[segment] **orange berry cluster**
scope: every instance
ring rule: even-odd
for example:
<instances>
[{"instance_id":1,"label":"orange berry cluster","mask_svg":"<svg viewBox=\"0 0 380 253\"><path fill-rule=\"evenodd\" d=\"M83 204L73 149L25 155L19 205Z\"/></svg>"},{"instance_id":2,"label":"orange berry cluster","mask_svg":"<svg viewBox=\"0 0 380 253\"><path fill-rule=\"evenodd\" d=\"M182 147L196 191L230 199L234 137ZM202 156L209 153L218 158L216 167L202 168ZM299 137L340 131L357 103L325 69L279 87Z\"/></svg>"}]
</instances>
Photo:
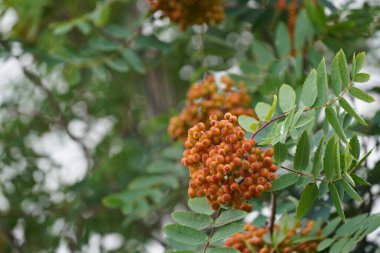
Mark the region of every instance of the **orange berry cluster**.
<instances>
[{"instance_id":1,"label":"orange berry cluster","mask_svg":"<svg viewBox=\"0 0 380 253\"><path fill-rule=\"evenodd\" d=\"M225 18L224 7L224 1L222 0L158 0L147 0L150 6L152 11L156 11L160 10L163 12L163 16L169 17L173 22L179 23L181 29L183 30L190 24L194 24L199 25L201 24L214 22L215 23L221 22Z\"/></svg>"},{"instance_id":2,"label":"orange berry cluster","mask_svg":"<svg viewBox=\"0 0 380 253\"><path fill-rule=\"evenodd\" d=\"M265 152L259 147L255 148L256 142L252 139L245 139L245 132L237 123L237 117L230 113L226 113L223 120L218 120L216 115L210 115L210 126L208 127L203 123L198 123L188 131L188 137L185 143L185 150L181 161L183 165L189 168L191 178L189 184L188 194L190 198L206 196L213 209L216 210L221 206L229 207L232 206L237 209L244 210L248 212L252 210L251 204L243 202L255 198L260 197L264 190L272 188L271 182L276 178L277 167L273 164L272 159L274 152L272 148L268 148Z\"/></svg>"},{"instance_id":3,"label":"orange berry cluster","mask_svg":"<svg viewBox=\"0 0 380 253\"><path fill-rule=\"evenodd\" d=\"M225 247L232 247L237 249L243 253L253 253L250 249L254 249L259 253L267 253L272 252L272 246L267 244L263 239L266 234L270 232L268 227L255 227L254 225L246 223L245 226L245 231L236 234L229 238L225 242ZM285 239L281 242L276 251L282 253L292 253L290 252L306 253L317 252L316 249L318 245L319 239L313 241L309 241L294 245L290 243L293 237L297 234L302 236L306 236L310 233L314 226L315 222L311 220L309 220L304 228L298 224L287 232ZM277 223L274 228L276 232L279 228ZM317 236L320 236L321 232L320 230L317 232Z\"/></svg>"},{"instance_id":4,"label":"orange berry cluster","mask_svg":"<svg viewBox=\"0 0 380 253\"><path fill-rule=\"evenodd\" d=\"M218 119L222 119L225 113L229 112L237 116L244 115L252 116L256 117L253 110L250 107L251 98L242 82L235 86L233 82L228 76L223 76L220 80L223 87L218 88L214 76L208 75L202 82L193 84L188 90L187 99L187 105L182 111L180 115L172 117L169 124L168 131L169 135L174 139L184 140L186 138L188 129L199 122L204 122L208 128L209 126L209 115L216 115Z\"/></svg>"}]
</instances>

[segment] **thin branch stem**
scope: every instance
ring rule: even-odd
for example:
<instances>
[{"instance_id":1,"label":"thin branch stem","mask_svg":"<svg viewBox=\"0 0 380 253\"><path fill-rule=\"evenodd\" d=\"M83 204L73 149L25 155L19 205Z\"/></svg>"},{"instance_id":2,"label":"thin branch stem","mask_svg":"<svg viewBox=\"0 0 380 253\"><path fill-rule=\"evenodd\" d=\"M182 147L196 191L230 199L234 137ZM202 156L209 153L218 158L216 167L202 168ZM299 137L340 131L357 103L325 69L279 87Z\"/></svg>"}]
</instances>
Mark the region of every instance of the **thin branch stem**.
<instances>
[{"instance_id":1,"label":"thin branch stem","mask_svg":"<svg viewBox=\"0 0 380 253\"><path fill-rule=\"evenodd\" d=\"M210 243L210 239L211 240L213 235L215 231L215 227L213 226L210 233L209 237L202 252L203 253L205 253ZM215 222L216 219L220 216L222 209L223 208L219 208L217 213L213 221Z\"/></svg>"},{"instance_id":2,"label":"thin branch stem","mask_svg":"<svg viewBox=\"0 0 380 253\"><path fill-rule=\"evenodd\" d=\"M86 158L88 165L87 164L88 169L92 166L93 162L92 156L90 151L82 140L74 135L72 133L68 128L69 120L64 114L60 107L60 106L53 93L47 88L46 88L41 79L38 75L27 69L26 67L22 66L22 70L24 74L35 86L39 88L45 93L47 101L53 109L59 116L59 120L60 124L63 128L67 135L80 146Z\"/></svg>"},{"instance_id":3,"label":"thin branch stem","mask_svg":"<svg viewBox=\"0 0 380 253\"><path fill-rule=\"evenodd\" d=\"M251 137L252 140L260 131L261 131L273 122L280 119L285 117L287 114L288 113L283 113L285 114L282 114L276 117L271 119L271 120L267 122L253 133Z\"/></svg>"},{"instance_id":4,"label":"thin branch stem","mask_svg":"<svg viewBox=\"0 0 380 253\"><path fill-rule=\"evenodd\" d=\"M299 175L308 177L312 178L316 181L325 182L331 183L332 182L339 181L340 179L341 178L330 180L323 179L319 178L316 178L312 175L308 173L303 172L295 170L295 169L288 168L284 166L281 165L280 167L283 169L284 169L291 172Z\"/></svg>"},{"instance_id":5,"label":"thin branch stem","mask_svg":"<svg viewBox=\"0 0 380 253\"><path fill-rule=\"evenodd\" d=\"M275 222L276 210L277 205L276 202L276 196L275 192L272 192L271 195L271 214L269 222L269 227L271 238L273 238L274 226Z\"/></svg>"}]
</instances>

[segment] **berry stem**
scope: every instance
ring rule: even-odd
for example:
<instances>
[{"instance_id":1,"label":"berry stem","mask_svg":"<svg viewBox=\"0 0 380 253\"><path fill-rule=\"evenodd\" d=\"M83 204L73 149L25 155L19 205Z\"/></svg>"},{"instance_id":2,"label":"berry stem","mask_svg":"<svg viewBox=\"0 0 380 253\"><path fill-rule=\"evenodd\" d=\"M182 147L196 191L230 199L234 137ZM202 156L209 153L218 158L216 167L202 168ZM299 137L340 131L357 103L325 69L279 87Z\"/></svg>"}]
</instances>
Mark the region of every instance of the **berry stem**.
<instances>
[{"instance_id":1,"label":"berry stem","mask_svg":"<svg viewBox=\"0 0 380 253\"><path fill-rule=\"evenodd\" d=\"M210 243L210 239L211 240L213 235L215 231L215 227L213 226L211 230L210 235L208 239L202 252L203 253L205 253ZM223 208L219 208L214 219L213 220L214 223L216 219L220 216L222 209Z\"/></svg>"},{"instance_id":2,"label":"berry stem","mask_svg":"<svg viewBox=\"0 0 380 253\"><path fill-rule=\"evenodd\" d=\"M283 113L285 114L282 114L276 117L271 119L271 120L267 122L253 133L251 137L252 140L260 131L261 131L273 122L280 119L285 117L287 114L288 113Z\"/></svg>"},{"instance_id":3,"label":"berry stem","mask_svg":"<svg viewBox=\"0 0 380 253\"><path fill-rule=\"evenodd\" d=\"M316 181L325 182L331 183L332 182L338 181L341 179L339 178L331 180L327 180L319 178L315 178L313 175L299 171L298 171L294 169L288 168L284 166L281 165L280 167L283 169L284 169L291 172L302 176L306 176L312 178Z\"/></svg>"}]
</instances>

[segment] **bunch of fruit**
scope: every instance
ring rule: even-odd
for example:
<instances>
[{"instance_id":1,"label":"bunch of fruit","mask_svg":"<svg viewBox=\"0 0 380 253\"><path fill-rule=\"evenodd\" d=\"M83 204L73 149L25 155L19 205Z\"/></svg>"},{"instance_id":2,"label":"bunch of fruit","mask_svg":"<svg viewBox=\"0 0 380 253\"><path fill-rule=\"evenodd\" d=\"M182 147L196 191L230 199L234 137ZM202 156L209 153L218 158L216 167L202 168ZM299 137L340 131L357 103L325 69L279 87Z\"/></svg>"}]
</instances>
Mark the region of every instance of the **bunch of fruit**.
<instances>
[{"instance_id":1,"label":"bunch of fruit","mask_svg":"<svg viewBox=\"0 0 380 253\"><path fill-rule=\"evenodd\" d=\"M214 23L218 23L222 21L225 17L224 8L224 1L222 0L158 0L147 0L150 6L152 11L162 11L162 17L169 17L171 21L178 23L181 29L183 30L189 25L195 24L197 25Z\"/></svg>"},{"instance_id":2,"label":"bunch of fruit","mask_svg":"<svg viewBox=\"0 0 380 253\"><path fill-rule=\"evenodd\" d=\"M272 187L271 183L276 177L277 166L273 164L272 157L274 154L273 148L268 148L265 152L259 147L255 147L256 143L254 139L245 139L245 131L237 124L237 117L230 113L226 113L223 120L218 120L217 115L211 115L209 127L203 123L199 123L188 130L188 137L185 143L185 150L181 161L184 166L188 167L191 178L189 184L188 194L190 198L206 196L213 209L216 210L221 206L230 207L247 211L252 211L252 206L247 201L253 198L258 198L267 189Z\"/></svg>"},{"instance_id":3,"label":"bunch of fruit","mask_svg":"<svg viewBox=\"0 0 380 253\"><path fill-rule=\"evenodd\" d=\"M217 119L222 119L225 113L229 112L237 116L246 115L256 117L253 110L250 107L251 98L242 82L236 85L233 82L228 76L224 76L220 79L222 87L218 87L214 76L210 75L199 83L194 83L188 90L186 107L182 111L180 115L172 117L169 124L168 132L172 139L177 140L183 140L186 138L188 129L196 124L203 121L206 127L210 126L209 117L211 115L216 115Z\"/></svg>"}]
</instances>

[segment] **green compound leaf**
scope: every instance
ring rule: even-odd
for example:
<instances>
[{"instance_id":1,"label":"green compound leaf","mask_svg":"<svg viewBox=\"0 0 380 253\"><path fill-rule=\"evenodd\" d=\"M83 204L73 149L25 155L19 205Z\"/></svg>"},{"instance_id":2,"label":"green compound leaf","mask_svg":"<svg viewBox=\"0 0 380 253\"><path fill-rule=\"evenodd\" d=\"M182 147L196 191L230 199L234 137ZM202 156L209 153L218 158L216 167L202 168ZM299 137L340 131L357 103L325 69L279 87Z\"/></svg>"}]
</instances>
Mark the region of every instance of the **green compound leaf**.
<instances>
[{"instance_id":1,"label":"green compound leaf","mask_svg":"<svg viewBox=\"0 0 380 253\"><path fill-rule=\"evenodd\" d=\"M270 191L276 191L284 189L298 182L299 178L300 178L297 174L293 173L287 173L280 176L275 180L274 180L272 184L272 189L271 187Z\"/></svg>"},{"instance_id":2,"label":"green compound leaf","mask_svg":"<svg viewBox=\"0 0 380 253\"><path fill-rule=\"evenodd\" d=\"M166 225L163 229L164 231L168 236L176 241L186 244L191 245L197 245L205 243L208 239L208 236L204 233L193 228L177 224L168 224L170 225Z\"/></svg>"},{"instance_id":3,"label":"green compound leaf","mask_svg":"<svg viewBox=\"0 0 380 253\"><path fill-rule=\"evenodd\" d=\"M352 87L349 91L349 92L353 97L358 98L358 99L368 103L371 103L375 101L373 97L361 90L355 87Z\"/></svg>"},{"instance_id":4,"label":"green compound leaf","mask_svg":"<svg viewBox=\"0 0 380 253\"><path fill-rule=\"evenodd\" d=\"M216 227L223 226L229 223L239 220L243 218L247 215L247 213L241 210L234 209L230 209L221 213L221 214L218 218L214 223L213 226Z\"/></svg>"},{"instance_id":5,"label":"green compound leaf","mask_svg":"<svg viewBox=\"0 0 380 253\"><path fill-rule=\"evenodd\" d=\"M214 213L214 210L211 208L209 203L207 199L205 198L191 198L193 199L189 199L188 204L191 210L192 210L195 212L203 214L210 215Z\"/></svg>"},{"instance_id":6,"label":"green compound leaf","mask_svg":"<svg viewBox=\"0 0 380 253\"><path fill-rule=\"evenodd\" d=\"M355 120L359 123L365 126L367 126L366 122L362 119L362 118L351 106L344 98L341 98L339 101L339 103L344 110L349 114L354 117Z\"/></svg>"},{"instance_id":7,"label":"green compound leaf","mask_svg":"<svg viewBox=\"0 0 380 253\"><path fill-rule=\"evenodd\" d=\"M310 209L318 197L318 188L316 184L308 184L302 194L296 210L296 217L299 219L303 217Z\"/></svg>"},{"instance_id":8,"label":"green compound leaf","mask_svg":"<svg viewBox=\"0 0 380 253\"><path fill-rule=\"evenodd\" d=\"M296 94L293 88L290 86L286 84L283 84L280 89L279 92L279 104L281 109L284 113L288 112L293 109L295 104Z\"/></svg>"},{"instance_id":9,"label":"green compound leaf","mask_svg":"<svg viewBox=\"0 0 380 253\"><path fill-rule=\"evenodd\" d=\"M343 221L344 223L346 222L345 215L343 209L343 205L337 190L334 184L333 183L329 183L328 186L330 195L336 209L339 216Z\"/></svg>"},{"instance_id":10,"label":"green compound leaf","mask_svg":"<svg viewBox=\"0 0 380 253\"><path fill-rule=\"evenodd\" d=\"M189 211L176 211L171 214L171 215L174 221L182 225L183 225L199 230L201 230L211 225L212 221L213 221L211 217L205 214L201 214Z\"/></svg>"},{"instance_id":11,"label":"green compound leaf","mask_svg":"<svg viewBox=\"0 0 380 253\"><path fill-rule=\"evenodd\" d=\"M309 74L304 83L303 86L301 95L301 99L303 104L308 107L311 107L314 103L317 97L318 90L317 89L317 73L315 69L313 69Z\"/></svg>"},{"instance_id":12,"label":"green compound leaf","mask_svg":"<svg viewBox=\"0 0 380 253\"><path fill-rule=\"evenodd\" d=\"M211 239L210 242L216 242L227 238L239 232L244 231L244 224L240 223L232 223L228 225L217 229L215 233Z\"/></svg>"},{"instance_id":13,"label":"green compound leaf","mask_svg":"<svg viewBox=\"0 0 380 253\"><path fill-rule=\"evenodd\" d=\"M330 107L327 107L325 110L326 117L328 121L334 130L337 134L343 141L347 142L347 139L343 130L338 119L338 117L334 109Z\"/></svg>"},{"instance_id":14,"label":"green compound leaf","mask_svg":"<svg viewBox=\"0 0 380 253\"><path fill-rule=\"evenodd\" d=\"M309 162L310 150L310 146L309 139L308 135L306 131L304 131L301 137L298 142L295 155L294 162L294 167L295 169L300 171L302 170L306 170L307 167Z\"/></svg>"}]
</instances>

